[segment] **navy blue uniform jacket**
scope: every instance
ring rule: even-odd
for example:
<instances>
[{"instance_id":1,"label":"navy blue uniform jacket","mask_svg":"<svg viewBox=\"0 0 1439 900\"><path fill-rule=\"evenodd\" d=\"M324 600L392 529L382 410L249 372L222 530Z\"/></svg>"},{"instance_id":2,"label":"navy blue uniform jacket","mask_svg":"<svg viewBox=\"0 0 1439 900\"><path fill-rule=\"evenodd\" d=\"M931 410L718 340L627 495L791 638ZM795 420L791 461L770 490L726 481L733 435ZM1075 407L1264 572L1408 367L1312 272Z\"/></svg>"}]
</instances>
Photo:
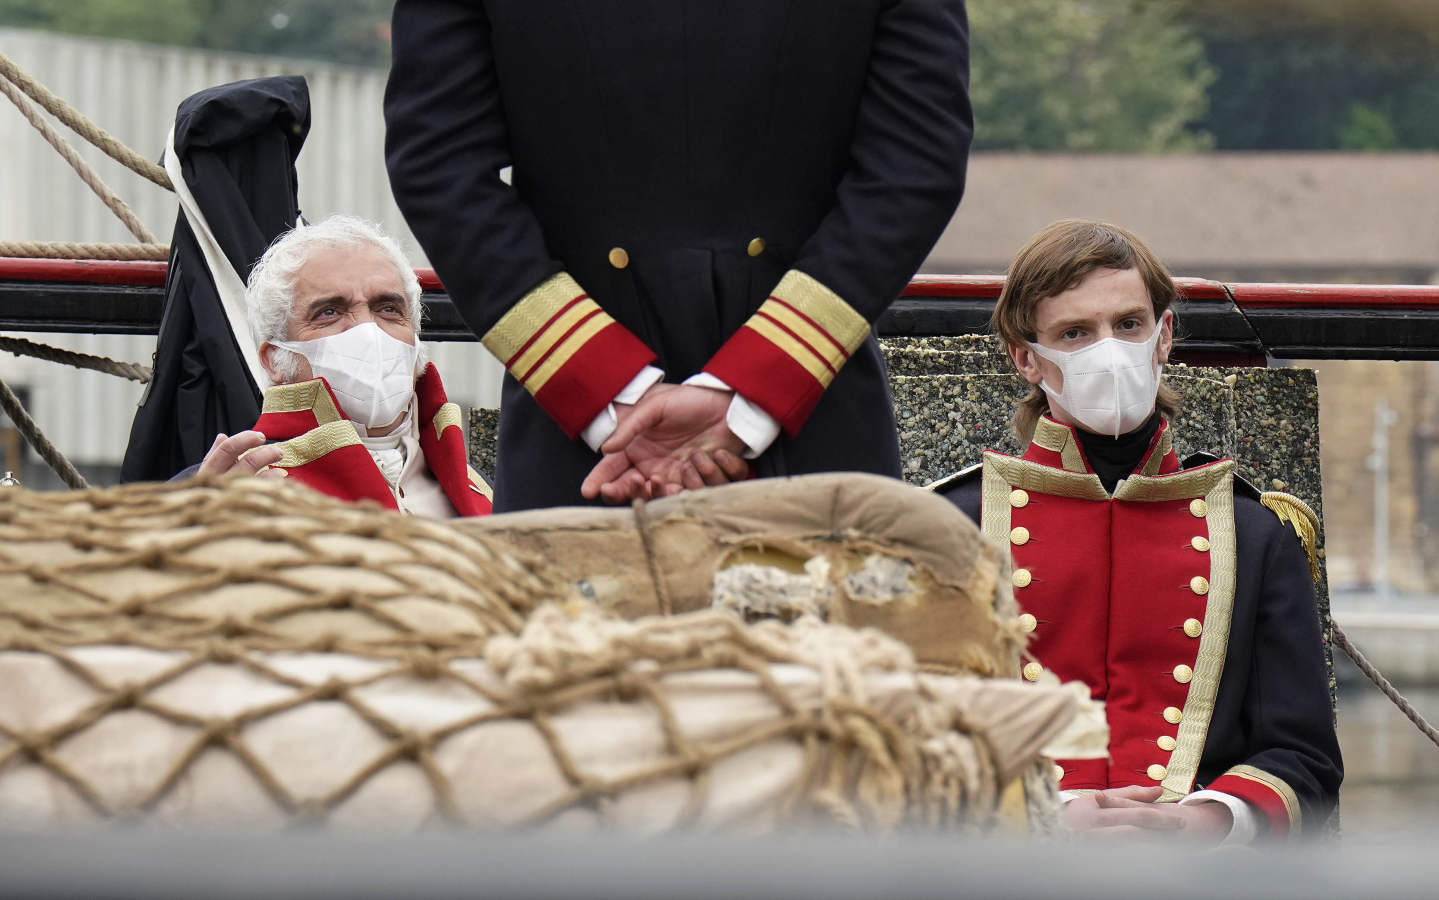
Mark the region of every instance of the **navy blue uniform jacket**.
<instances>
[{"instance_id":1,"label":"navy blue uniform jacket","mask_svg":"<svg viewBox=\"0 0 1439 900\"><path fill-rule=\"evenodd\" d=\"M962 192L973 119L968 98L968 31L962 0L399 0L393 18L393 65L385 100L388 169L398 203L466 322L508 369L502 404L496 510L579 502L578 484L598 458L576 436L647 363L655 362L673 382L707 370L768 411L784 432L756 466L761 475L854 469L898 476L899 461L883 365L869 326L903 289L951 217ZM504 166L513 166L512 188L499 178Z\"/></svg>"}]
</instances>

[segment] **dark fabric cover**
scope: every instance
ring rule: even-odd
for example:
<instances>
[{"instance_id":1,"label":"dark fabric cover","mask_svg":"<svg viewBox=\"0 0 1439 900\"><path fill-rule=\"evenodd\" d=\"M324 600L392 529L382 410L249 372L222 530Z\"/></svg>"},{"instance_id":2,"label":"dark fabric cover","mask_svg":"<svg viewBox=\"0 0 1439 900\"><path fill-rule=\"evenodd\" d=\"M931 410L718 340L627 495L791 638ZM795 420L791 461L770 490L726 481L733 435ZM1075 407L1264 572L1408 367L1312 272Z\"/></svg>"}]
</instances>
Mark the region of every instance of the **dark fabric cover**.
<instances>
[{"instance_id":1,"label":"dark fabric cover","mask_svg":"<svg viewBox=\"0 0 1439 900\"><path fill-rule=\"evenodd\" d=\"M899 294L951 217L962 190L973 119L967 94L968 37L963 0L612 0L603 4L554 0L400 0L393 16L394 63L386 96L387 162L398 203L469 326L483 336L515 302L549 276L563 269L610 315L651 349L672 383L696 373L760 306L787 270L800 269L832 290L872 323ZM761 475L856 470L899 476L900 462L883 363L873 337L846 363L797 437L782 436L756 466ZM572 442L514 379L506 377L500 421L496 511L579 502L578 484L597 458L582 442ZM606 261L612 247L626 248L630 263L618 271ZM758 257L745 252L755 236L767 246ZM497 176L513 164L513 190Z\"/></svg>"},{"instance_id":2,"label":"dark fabric cover","mask_svg":"<svg viewBox=\"0 0 1439 900\"><path fill-rule=\"evenodd\" d=\"M174 144L186 181L230 264L245 282L254 263L273 240L294 225L299 212L294 164L310 127L308 87L301 76L280 76L243 81L211 88L185 99L177 110ZM201 460L217 433L231 434L249 427L259 415L261 395L243 360L201 250L182 212L175 223L165 301L154 360L154 374L134 419L121 473L122 481L162 480Z\"/></svg>"}]
</instances>

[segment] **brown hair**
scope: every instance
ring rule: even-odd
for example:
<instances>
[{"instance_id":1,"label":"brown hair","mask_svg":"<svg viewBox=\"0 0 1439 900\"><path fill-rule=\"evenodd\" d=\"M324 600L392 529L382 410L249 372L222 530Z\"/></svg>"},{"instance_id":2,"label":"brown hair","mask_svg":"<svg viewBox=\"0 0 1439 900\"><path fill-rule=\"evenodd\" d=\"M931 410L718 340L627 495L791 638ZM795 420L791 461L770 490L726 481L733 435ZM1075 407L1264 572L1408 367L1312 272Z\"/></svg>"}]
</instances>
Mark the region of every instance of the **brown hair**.
<instances>
[{"instance_id":1,"label":"brown hair","mask_svg":"<svg viewBox=\"0 0 1439 900\"><path fill-rule=\"evenodd\" d=\"M1034 324L1036 307L1043 300L1073 288L1098 269L1137 269L1148 291L1156 321L1172 306L1179 293L1166 267L1139 237L1121 227L1096 221L1069 219L1053 222L1030 240L1014 257L991 319L992 330L1009 347L1021 347L1036 339ZM1048 395L1037 385L1033 385L1014 413L1013 427L1022 442L1029 442L1038 418L1049 411ZM1156 404L1163 414L1171 418L1179 409L1179 396L1161 381Z\"/></svg>"}]
</instances>

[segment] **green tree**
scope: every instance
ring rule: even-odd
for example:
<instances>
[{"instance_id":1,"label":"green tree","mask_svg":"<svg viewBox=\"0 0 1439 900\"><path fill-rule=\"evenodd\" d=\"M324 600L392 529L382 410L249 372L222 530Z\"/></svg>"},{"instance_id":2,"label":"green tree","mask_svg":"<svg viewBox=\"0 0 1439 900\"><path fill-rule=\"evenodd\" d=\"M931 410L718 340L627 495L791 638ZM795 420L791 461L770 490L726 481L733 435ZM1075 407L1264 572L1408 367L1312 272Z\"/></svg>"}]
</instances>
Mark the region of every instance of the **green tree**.
<instances>
[{"instance_id":1,"label":"green tree","mask_svg":"<svg viewBox=\"0 0 1439 900\"><path fill-rule=\"evenodd\" d=\"M1157 152L1203 149L1211 143L1208 134L1195 124L1207 113L1207 87L1215 77L1204 56L1204 46L1183 17L1183 3L1168 0L970 0L972 30L972 93L976 115L977 149Z\"/></svg>"},{"instance_id":2,"label":"green tree","mask_svg":"<svg viewBox=\"0 0 1439 900\"><path fill-rule=\"evenodd\" d=\"M1439 147L1439 24L1439 5L1429 0L1188 0L1186 17L1205 44L1206 54L1220 74L1210 91L1209 111L1203 122L1218 148L1241 150L1423 149Z\"/></svg>"}]
</instances>

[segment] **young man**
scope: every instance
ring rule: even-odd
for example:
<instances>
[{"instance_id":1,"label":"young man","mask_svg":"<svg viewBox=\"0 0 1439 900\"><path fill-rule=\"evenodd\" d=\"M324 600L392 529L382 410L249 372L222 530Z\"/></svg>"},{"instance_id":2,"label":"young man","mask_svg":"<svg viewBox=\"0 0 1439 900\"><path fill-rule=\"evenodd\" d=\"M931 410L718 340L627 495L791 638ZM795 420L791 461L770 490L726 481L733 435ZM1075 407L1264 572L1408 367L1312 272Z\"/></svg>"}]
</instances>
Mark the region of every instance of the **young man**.
<instances>
[{"instance_id":1,"label":"young man","mask_svg":"<svg viewBox=\"0 0 1439 900\"><path fill-rule=\"evenodd\" d=\"M491 507L489 486L468 464L459 406L448 402L436 368L424 362L418 334L422 294L414 270L393 241L364 220L337 215L315 224L299 226L276 241L255 266L245 292L250 329L271 382L255 429L231 436L219 435L198 468L199 475L239 471L286 475L329 495L348 500L372 499L391 509L438 518L488 514Z\"/></svg>"},{"instance_id":2,"label":"young man","mask_svg":"<svg viewBox=\"0 0 1439 900\"><path fill-rule=\"evenodd\" d=\"M1141 239L1114 225L1062 220L1037 235L1014 259L993 319L1018 373L1034 387L1014 415L1016 431L1030 446L1020 458L986 451L982 466L935 487L1012 550L1014 589L1035 658L1064 680L1082 680L1105 705L1110 732L1109 760L1060 760L1067 821L1078 829L1120 834L1178 831L1197 840L1239 842L1321 829L1336 801L1343 770L1334 730L1308 561L1296 536L1235 476L1227 459L1183 470L1172 448L1168 419L1178 400L1159 378L1173 344L1175 284ZM1030 662L1022 674L1034 681L1042 667Z\"/></svg>"}]
</instances>

